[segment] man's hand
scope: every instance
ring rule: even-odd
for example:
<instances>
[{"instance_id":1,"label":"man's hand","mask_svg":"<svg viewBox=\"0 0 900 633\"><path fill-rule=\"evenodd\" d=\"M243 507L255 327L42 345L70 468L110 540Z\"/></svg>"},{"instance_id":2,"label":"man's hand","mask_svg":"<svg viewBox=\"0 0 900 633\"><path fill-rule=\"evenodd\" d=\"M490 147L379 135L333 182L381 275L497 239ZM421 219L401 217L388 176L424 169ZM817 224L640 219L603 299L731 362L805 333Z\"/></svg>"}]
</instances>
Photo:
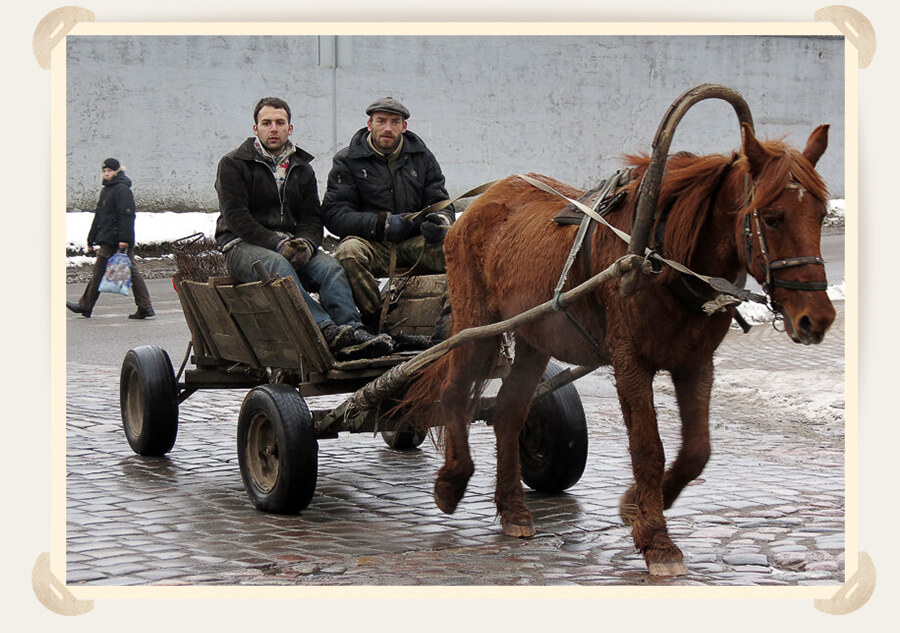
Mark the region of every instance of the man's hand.
<instances>
[{"instance_id":1,"label":"man's hand","mask_svg":"<svg viewBox=\"0 0 900 633\"><path fill-rule=\"evenodd\" d=\"M277 252L287 259L296 270L298 270L306 265L313 255L314 251L312 245L308 240L298 237L283 241L278 247Z\"/></svg>"},{"instance_id":2,"label":"man's hand","mask_svg":"<svg viewBox=\"0 0 900 633\"><path fill-rule=\"evenodd\" d=\"M436 213L430 213L425 217L425 221L420 225L420 231L427 243L432 244L442 243L446 234L447 230L450 225L446 217Z\"/></svg>"},{"instance_id":3,"label":"man's hand","mask_svg":"<svg viewBox=\"0 0 900 633\"><path fill-rule=\"evenodd\" d=\"M397 214L389 216L385 233L385 240L392 242L401 242L411 236L415 228L412 222L404 215Z\"/></svg>"}]
</instances>

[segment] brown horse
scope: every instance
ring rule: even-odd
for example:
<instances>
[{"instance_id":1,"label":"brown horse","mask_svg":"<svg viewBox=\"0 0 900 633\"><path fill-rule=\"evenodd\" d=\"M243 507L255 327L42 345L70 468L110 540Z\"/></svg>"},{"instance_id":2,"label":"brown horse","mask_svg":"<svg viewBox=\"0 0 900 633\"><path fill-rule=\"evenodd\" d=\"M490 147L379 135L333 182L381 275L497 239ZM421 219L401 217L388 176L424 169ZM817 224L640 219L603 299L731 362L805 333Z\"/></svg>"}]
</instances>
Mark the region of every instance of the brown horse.
<instances>
[{"instance_id":1,"label":"brown horse","mask_svg":"<svg viewBox=\"0 0 900 633\"><path fill-rule=\"evenodd\" d=\"M735 311L732 306L710 316L683 303L670 288L681 273L667 268L657 275L638 275L636 291L624 297L617 279L570 306L570 312L600 346L599 352L583 338L565 315L557 312L521 327L515 332L514 361L498 395L492 421L497 443L496 503L504 533L525 538L534 534L532 514L525 503L520 478L518 439L535 389L551 356L576 365L611 364L628 436L635 482L622 497L619 514L631 525L634 544L643 554L651 574L683 574L682 553L668 536L663 510L671 506L685 486L701 473L710 455L708 423L714 352L726 334ZM828 192L814 167L827 146L827 124L816 128L802 153L780 141L760 142L747 125L743 125L743 150L732 155L670 156L660 190L655 235L662 238L657 251L699 273L734 280L745 270L764 285L772 307L783 315L787 333L796 343L819 344L836 315L827 295L819 243ZM577 229L551 221L567 202L514 176L497 183L469 206L447 235L445 247L454 332L510 318L551 298ZM435 501L444 512L453 513L473 471L466 430L483 387L496 364L501 342L499 338L455 349L414 379L403 405L430 425L444 425L445 462L436 477ZM668 470L657 426L651 382L658 371L669 371L675 388L683 427L681 449ZM591 274L597 274L626 253L627 244L605 227L597 227L592 236ZM628 156L635 177L622 187L626 200L606 217L611 224L628 232L632 226L637 188L650 159ZM584 193L549 178L533 176L573 199ZM572 267L566 289L587 279L579 265Z\"/></svg>"}]
</instances>

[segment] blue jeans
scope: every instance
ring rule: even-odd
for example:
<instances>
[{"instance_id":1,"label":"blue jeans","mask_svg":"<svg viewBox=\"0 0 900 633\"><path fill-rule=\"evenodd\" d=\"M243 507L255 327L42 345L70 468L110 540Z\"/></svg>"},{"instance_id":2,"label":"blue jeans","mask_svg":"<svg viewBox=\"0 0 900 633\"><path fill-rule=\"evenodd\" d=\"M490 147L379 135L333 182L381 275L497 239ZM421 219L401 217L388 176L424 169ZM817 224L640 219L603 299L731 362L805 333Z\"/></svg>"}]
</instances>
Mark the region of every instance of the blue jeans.
<instances>
[{"instance_id":1,"label":"blue jeans","mask_svg":"<svg viewBox=\"0 0 900 633\"><path fill-rule=\"evenodd\" d=\"M253 262L260 261L269 273L283 278L293 277L315 321L320 328L331 322L341 325L347 324L360 325L361 321L359 312L354 302L352 292L342 267L334 258L321 251L317 251L306 265L299 272L281 255L269 249L245 242L239 242L225 253L226 268L229 275L240 282L260 281L253 267ZM317 302L310 296L309 292L318 292L321 303Z\"/></svg>"}]
</instances>

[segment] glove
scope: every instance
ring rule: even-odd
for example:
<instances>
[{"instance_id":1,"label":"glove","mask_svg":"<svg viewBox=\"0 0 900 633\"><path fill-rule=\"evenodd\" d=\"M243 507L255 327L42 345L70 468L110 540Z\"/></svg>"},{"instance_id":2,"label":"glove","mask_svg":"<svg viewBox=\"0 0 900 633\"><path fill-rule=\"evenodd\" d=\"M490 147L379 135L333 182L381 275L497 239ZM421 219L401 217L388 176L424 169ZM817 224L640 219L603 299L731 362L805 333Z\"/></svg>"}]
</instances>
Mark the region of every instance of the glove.
<instances>
[{"instance_id":1,"label":"glove","mask_svg":"<svg viewBox=\"0 0 900 633\"><path fill-rule=\"evenodd\" d=\"M287 259L295 269L299 269L305 266L313 256L314 250L311 244L308 240L301 238L292 238L281 242L276 251Z\"/></svg>"},{"instance_id":2,"label":"glove","mask_svg":"<svg viewBox=\"0 0 900 633\"><path fill-rule=\"evenodd\" d=\"M446 217L435 213L431 213L426 216L424 221L420 227L420 231L428 244L438 244L443 242L449 223Z\"/></svg>"},{"instance_id":3,"label":"glove","mask_svg":"<svg viewBox=\"0 0 900 633\"><path fill-rule=\"evenodd\" d=\"M389 215L385 232L385 240L392 242L400 242L410 237L414 230L414 225L409 221L405 215Z\"/></svg>"}]
</instances>

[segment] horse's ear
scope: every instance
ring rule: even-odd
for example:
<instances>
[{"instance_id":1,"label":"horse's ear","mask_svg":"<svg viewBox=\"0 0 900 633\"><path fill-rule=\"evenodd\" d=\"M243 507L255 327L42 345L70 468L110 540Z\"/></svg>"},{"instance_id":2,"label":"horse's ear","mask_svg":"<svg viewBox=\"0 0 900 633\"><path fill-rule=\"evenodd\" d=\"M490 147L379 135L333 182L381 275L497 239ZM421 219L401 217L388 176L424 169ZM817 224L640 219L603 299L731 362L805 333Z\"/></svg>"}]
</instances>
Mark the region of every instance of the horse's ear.
<instances>
[{"instance_id":1,"label":"horse's ear","mask_svg":"<svg viewBox=\"0 0 900 633\"><path fill-rule=\"evenodd\" d=\"M830 126L827 124L822 124L813 131L808 140L807 145L803 152L803 155L814 167L825 150L828 142L828 131Z\"/></svg>"},{"instance_id":2,"label":"horse's ear","mask_svg":"<svg viewBox=\"0 0 900 633\"><path fill-rule=\"evenodd\" d=\"M742 153L747 158L750 170L751 176L755 178L759 175L767 162L773 158L773 155L768 152L760 143L755 136L750 125L746 123L741 123L743 143Z\"/></svg>"}]
</instances>

